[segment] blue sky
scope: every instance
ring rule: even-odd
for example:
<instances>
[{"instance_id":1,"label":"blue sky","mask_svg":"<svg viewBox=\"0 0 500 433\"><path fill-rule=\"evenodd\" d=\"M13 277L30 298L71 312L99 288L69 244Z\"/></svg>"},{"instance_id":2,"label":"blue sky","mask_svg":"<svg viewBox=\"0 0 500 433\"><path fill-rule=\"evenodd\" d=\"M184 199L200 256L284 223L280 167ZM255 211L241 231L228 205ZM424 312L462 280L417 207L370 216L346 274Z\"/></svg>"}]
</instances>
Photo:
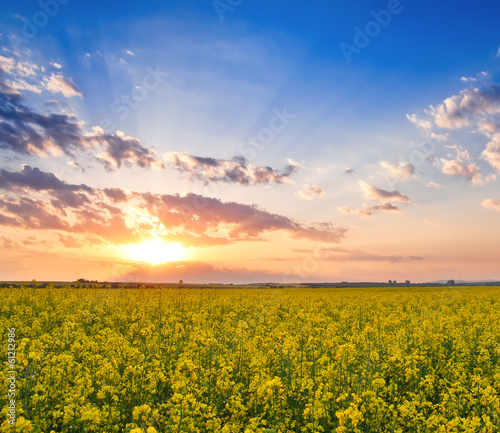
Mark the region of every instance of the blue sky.
<instances>
[{"instance_id":1,"label":"blue sky","mask_svg":"<svg viewBox=\"0 0 500 433\"><path fill-rule=\"evenodd\" d=\"M58 277L26 259L42 249L60 257L86 257L97 262L99 278L176 278L171 263L147 271L142 263L122 257L123 245L154 237L168 243L176 236L192 256L181 268L202 280L211 277L223 280L307 280L384 279L390 268L393 277L428 280L442 278L499 278L494 264L500 254L497 244L499 196L498 128L500 67L499 3L489 1L479 7L463 1L437 3L421 0L354 2L270 2L244 0L234 7L224 1L76 2L9 2L0 13L0 58L7 95L18 94L23 108L55 118L61 114L79 136L65 136L54 146L55 132L38 123L32 132L42 142L36 150L21 131L18 138L2 136L3 208L12 219L6 222L4 242L17 252L11 279L30 271L37 279ZM53 175L76 191L76 185L85 185L96 196L111 188L127 191L128 199L120 204L123 231L117 239L106 238L101 231L117 224L105 204L97 206L102 219L93 236L74 225L83 214L76 206L54 208L53 191L45 188L37 203L38 210L59 212L58 228L42 229L41 214L29 224L12 224L23 201L34 188L28 181L40 172L24 171L25 165ZM145 194L193 195L220 200L228 211L227 218L198 227L193 224L168 226L160 209L150 212ZM230 206L246 206L245 216L255 207L278 218L254 231L243 221L231 219ZM15 110L1 119L5 127L14 125ZM326 259L315 257L315 247L327 251ZM141 201L142 216L136 214L133 198ZM200 209L195 221L208 219L206 209ZM318 238L306 229L318 222ZM138 229L142 217L148 220L148 229ZM33 236L47 244L26 243ZM246 234L235 241L234 229ZM311 259L315 264L306 272L303 268ZM13 269L11 260L0 269ZM318 241L333 234L334 241Z\"/></svg>"}]
</instances>

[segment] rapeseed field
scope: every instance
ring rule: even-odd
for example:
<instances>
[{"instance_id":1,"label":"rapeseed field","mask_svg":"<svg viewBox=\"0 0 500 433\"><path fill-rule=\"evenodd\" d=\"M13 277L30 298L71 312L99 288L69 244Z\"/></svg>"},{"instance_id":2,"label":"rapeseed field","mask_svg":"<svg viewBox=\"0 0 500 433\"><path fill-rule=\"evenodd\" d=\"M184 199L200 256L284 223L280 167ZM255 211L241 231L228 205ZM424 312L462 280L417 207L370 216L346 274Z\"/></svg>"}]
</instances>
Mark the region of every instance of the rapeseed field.
<instances>
[{"instance_id":1,"label":"rapeseed field","mask_svg":"<svg viewBox=\"0 0 500 433\"><path fill-rule=\"evenodd\" d=\"M1 432L107 432L149 433L210 432L274 433L283 432L499 432L500 420L500 289L491 287L466 288L316 289L138 289L28 288L1 289L0 320L3 341L0 404L2 409ZM15 332L16 404L16 426L9 424L9 417L7 340L10 332Z\"/></svg>"}]
</instances>

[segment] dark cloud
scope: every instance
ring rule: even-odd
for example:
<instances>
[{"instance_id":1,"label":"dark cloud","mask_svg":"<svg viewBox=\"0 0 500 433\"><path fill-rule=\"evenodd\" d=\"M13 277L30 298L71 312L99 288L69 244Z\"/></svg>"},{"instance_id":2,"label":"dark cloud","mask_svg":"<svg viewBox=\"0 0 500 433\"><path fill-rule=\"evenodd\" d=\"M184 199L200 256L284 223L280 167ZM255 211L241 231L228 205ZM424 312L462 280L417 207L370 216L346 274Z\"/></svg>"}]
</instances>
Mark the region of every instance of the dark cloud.
<instances>
[{"instance_id":1,"label":"dark cloud","mask_svg":"<svg viewBox=\"0 0 500 433\"><path fill-rule=\"evenodd\" d=\"M21 154L28 155L65 154L72 157L91 148L101 148L103 153L96 158L109 170L123 166L137 165L143 168L164 168L163 163L153 150L145 147L138 139L126 136L120 132L110 134L97 127L91 134L85 134L77 118L72 115L54 113L42 114L32 110L22 103L21 95L4 80L2 71L0 69L0 149L8 149ZM67 87L63 87L66 93L70 92L71 87L69 82L65 82ZM56 81L62 86L63 81ZM79 166L76 162L72 164Z\"/></svg>"},{"instance_id":2,"label":"dark cloud","mask_svg":"<svg viewBox=\"0 0 500 433\"><path fill-rule=\"evenodd\" d=\"M37 191L47 190L58 191L69 191L67 192L82 191L92 193L93 189L85 185L72 185L60 180L55 174L41 171L38 167L33 168L28 165L24 165L21 172L11 172L4 169L0 170L0 188L28 188Z\"/></svg>"},{"instance_id":3,"label":"dark cloud","mask_svg":"<svg viewBox=\"0 0 500 433\"><path fill-rule=\"evenodd\" d=\"M26 229L40 229L67 230L70 228L69 224L54 214L46 203L40 200L34 200L26 197L22 197L17 201L13 201L0 199L0 208L15 216L6 222L0 219L0 223L4 225L12 225L16 227L22 227Z\"/></svg>"},{"instance_id":4,"label":"dark cloud","mask_svg":"<svg viewBox=\"0 0 500 433\"><path fill-rule=\"evenodd\" d=\"M112 170L115 168L119 168L123 165L130 167L135 164L142 168L153 168L164 169L164 164L155 153L153 149L149 149L143 146L139 139L132 137L128 137L119 131L113 134L110 134L101 129L97 128L94 133L86 137L86 142L91 144L93 148L100 146L104 152L97 157L103 163L108 170Z\"/></svg>"},{"instance_id":5,"label":"dark cloud","mask_svg":"<svg viewBox=\"0 0 500 433\"><path fill-rule=\"evenodd\" d=\"M112 201L116 203L121 202L126 202L127 200L127 194L122 190L118 188L105 188L103 191L105 195L111 199Z\"/></svg>"},{"instance_id":6,"label":"dark cloud","mask_svg":"<svg viewBox=\"0 0 500 433\"><path fill-rule=\"evenodd\" d=\"M364 194L367 199L382 201L388 200L393 201L399 201L405 203L410 203L411 201L407 196L403 194L396 190L391 192L378 188L363 181L359 181L359 185Z\"/></svg>"},{"instance_id":7,"label":"dark cloud","mask_svg":"<svg viewBox=\"0 0 500 433\"><path fill-rule=\"evenodd\" d=\"M78 148L83 146L82 134L81 129L75 118L65 114L38 114L22 104L20 95L4 82L0 71L0 149L9 149L15 152L28 155L35 155L53 153L61 153L70 154Z\"/></svg>"},{"instance_id":8,"label":"dark cloud","mask_svg":"<svg viewBox=\"0 0 500 433\"><path fill-rule=\"evenodd\" d=\"M401 209L394 205L387 202L380 205L370 206L365 206L361 209L354 210L350 208L346 207L341 207L338 209L345 213L352 214L356 214L364 216L371 216L375 212L401 212Z\"/></svg>"},{"instance_id":9,"label":"dark cloud","mask_svg":"<svg viewBox=\"0 0 500 433\"><path fill-rule=\"evenodd\" d=\"M230 160L194 156L186 153L175 152L170 154L168 158L172 167L177 170L187 174L191 180L200 180L207 184L208 183L214 181L237 183L242 185L294 183L288 178L297 171L298 164L292 161L282 170L276 170L270 167L257 167L250 163L242 156L235 156Z\"/></svg>"}]
</instances>

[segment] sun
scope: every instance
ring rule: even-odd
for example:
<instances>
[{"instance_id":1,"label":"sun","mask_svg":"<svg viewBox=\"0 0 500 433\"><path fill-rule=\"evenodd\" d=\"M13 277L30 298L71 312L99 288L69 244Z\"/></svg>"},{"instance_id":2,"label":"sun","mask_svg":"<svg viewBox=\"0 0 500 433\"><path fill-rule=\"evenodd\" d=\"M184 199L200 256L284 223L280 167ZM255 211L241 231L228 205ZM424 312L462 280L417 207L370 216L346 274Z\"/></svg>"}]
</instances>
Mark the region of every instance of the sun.
<instances>
[{"instance_id":1,"label":"sun","mask_svg":"<svg viewBox=\"0 0 500 433\"><path fill-rule=\"evenodd\" d=\"M138 244L134 244L125 246L125 250L127 258L132 260L149 263L153 265L156 265L168 262L182 261L186 259L187 255L187 250L179 243L171 243L165 242L159 239L150 239L142 242Z\"/></svg>"}]
</instances>

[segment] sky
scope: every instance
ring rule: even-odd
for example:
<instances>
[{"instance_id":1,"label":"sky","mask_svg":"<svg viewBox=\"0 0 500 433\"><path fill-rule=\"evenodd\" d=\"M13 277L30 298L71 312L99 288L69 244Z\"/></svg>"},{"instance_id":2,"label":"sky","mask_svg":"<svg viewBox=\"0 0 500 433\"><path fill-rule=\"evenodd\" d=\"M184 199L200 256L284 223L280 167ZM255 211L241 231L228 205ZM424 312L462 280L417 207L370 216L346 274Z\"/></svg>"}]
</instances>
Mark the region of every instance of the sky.
<instances>
[{"instance_id":1,"label":"sky","mask_svg":"<svg viewBox=\"0 0 500 433\"><path fill-rule=\"evenodd\" d=\"M0 280L72 281L77 280L215 283L377 281L500 280L500 39L498 2L402 0L355 2L318 0L311 2L245 0L129 1L26 0L3 3L0 13L0 246Z\"/></svg>"}]
</instances>

